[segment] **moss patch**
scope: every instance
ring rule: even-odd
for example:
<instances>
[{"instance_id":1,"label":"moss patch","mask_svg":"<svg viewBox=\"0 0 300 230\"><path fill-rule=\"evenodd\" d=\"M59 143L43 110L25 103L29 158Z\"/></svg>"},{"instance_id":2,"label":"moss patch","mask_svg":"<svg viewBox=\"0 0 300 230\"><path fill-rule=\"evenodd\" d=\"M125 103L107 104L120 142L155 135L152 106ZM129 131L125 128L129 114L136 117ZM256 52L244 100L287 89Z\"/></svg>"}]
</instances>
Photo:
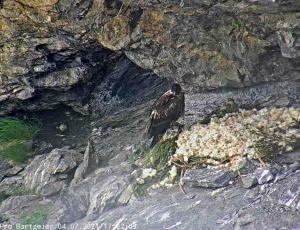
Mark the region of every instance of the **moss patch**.
<instances>
[{"instance_id":1,"label":"moss patch","mask_svg":"<svg viewBox=\"0 0 300 230\"><path fill-rule=\"evenodd\" d=\"M152 166L158 170L161 170L166 167L167 163L169 160L170 156L171 156L175 153L176 147L176 142L175 138L170 138L158 143L147 153L145 157L145 161L146 165Z\"/></svg>"},{"instance_id":2,"label":"moss patch","mask_svg":"<svg viewBox=\"0 0 300 230\"><path fill-rule=\"evenodd\" d=\"M158 143L151 149L147 152L144 150L140 150L134 155L140 158L140 157L144 157L144 165L145 167L142 172L141 178L138 178L136 182L133 183L133 194L138 197L146 195L149 188L155 185L158 185L162 180L168 176L171 165L167 164L171 156L175 153L176 149L176 138L170 138L162 141Z\"/></svg>"},{"instance_id":3,"label":"moss patch","mask_svg":"<svg viewBox=\"0 0 300 230\"><path fill-rule=\"evenodd\" d=\"M0 194L0 203L6 199L10 197L15 196L31 195L35 194L33 190L24 187L18 186L8 186L10 187L2 188L1 187Z\"/></svg>"},{"instance_id":4,"label":"moss patch","mask_svg":"<svg viewBox=\"0 0 300 230\"><path fill-rule=\"evenodd\" d=\"M35 225L35 226L44 224L46 220L49 213L49 208L44 206L43 206L35 208L33 211L32 211L28 213L24 213L21 217L21 224L26 225Z\"/></svg>"},{"instance_id":5,"label":"moss patch","mask_svg":"<svg viewBox=\"0 0 300 230\"><path fill-rule=\"evenodd\" d=\"M0 120L0 158L14 161L15 162L24 162L27 158L30 152L30 148L28 143L38 131L39 129L37 124L30 122L26 122L19 119L6 117L2 117Z\"/></svg>"},{"instance_id":6,"label":"moss patch","mask_svg":"<svg viewBox=\"0 0 300 230\"><path fill-rule=\"evenodd\" d=\"M119 15L113 18L109 22L105 24L100 34L99 35L99 40L102 44L104 46L110 49L117 50L119 50L126 46L130 41L130 31L129 20L126 16Z\"/></svg>"},{"instance_id":7,"label":"moss patch","mask_svg":"<svg viewBox=\"0 0 300 230\"><path fill-rule=\"evenodd\" d=\"M232 27L236 29L241 29L243 26L243 22L242 24L241 20L238 19L234 19L231 24Z\"/></svg>"}]
</instances>

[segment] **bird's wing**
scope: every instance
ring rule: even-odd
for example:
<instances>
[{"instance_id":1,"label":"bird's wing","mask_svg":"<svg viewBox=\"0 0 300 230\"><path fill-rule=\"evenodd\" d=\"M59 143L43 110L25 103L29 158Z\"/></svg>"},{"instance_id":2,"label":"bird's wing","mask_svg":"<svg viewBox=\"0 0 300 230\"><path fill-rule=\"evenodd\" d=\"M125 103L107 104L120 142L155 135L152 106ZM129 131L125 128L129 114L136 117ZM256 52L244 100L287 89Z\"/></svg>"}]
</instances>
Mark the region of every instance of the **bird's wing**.
<instances>
[{"instance_id":1,"label":"bird's wing","mask_svg":"<svg viewBox=\"0 0 300 230\"><path fill-rule=\"evenodd\" d=\"M148 121L147 128L147 132L149 137L154 136L158 135L157 134L165 132L171 122L177 120L182 113L182 103L184 103L184 101L182 101L182 97L177 96L173 94L165 94L159 99L163 100L155 104L155 106L150 116L149 123Z\"/></svg>"},{"instance_id":2,"label":"bird's wing","mask_svg":"<svg viewBox=\"0 0 300 230\"><path fill-rule=\"evenodd\" d=\"M175 96L175 94L170 90L166 92L160 97L160 98L156 100L152 106L153 111L154 110L158 108L160 108L164 106L169 103L170 99L174 98Z\"/></svg>"},{"instance_id":3,"label":"bird's wing","mask_svg":"<svg viewBox=\"0 0 300 230\"><path fill-rule=\"evenodd\" d=\"M165 118L170 117L170 118L175 114L179 112L180 109L181 111L181 102L180 98L174 95L171 96L167 98L163 98L164 100L164 101L158 104L154 108L151 114L152 117L153 115L153 119L156 120Z\"/></svg>"}]
</instances>

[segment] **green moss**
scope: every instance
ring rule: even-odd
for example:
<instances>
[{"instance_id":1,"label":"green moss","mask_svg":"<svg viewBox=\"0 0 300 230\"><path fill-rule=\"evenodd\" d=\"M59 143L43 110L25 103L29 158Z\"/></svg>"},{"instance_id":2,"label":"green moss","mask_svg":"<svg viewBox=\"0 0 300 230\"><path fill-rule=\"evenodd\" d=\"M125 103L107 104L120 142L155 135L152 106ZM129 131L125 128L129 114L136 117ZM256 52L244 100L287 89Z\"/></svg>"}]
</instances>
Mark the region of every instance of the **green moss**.
<instances>
[{"instance_id":1,"label":"green moss","mask_svg":"<svg viewBox=\"0 0 300 230\"><path fill-rule=\"evenodd\" d=\"M176 138L170 138L156 144L153 148L147 151L146 149L142 148L137 149L137 150L131 158L131 160L135 160L144 156L144 163L146 167L156 168L157 172L156 175L152 177L145 178L143 184L137 182L133 183L133 194L138 197L147 195L147 190L152 185L161 181L164 177L168 175L170 166L169 168L168 164L167 164L171 156L175 153L176 147Z\"/></svg>"},{"instance_id":2,"label":"green moss","mask_svg":"<svg viewBox=\"0 0 300 230\"><path fill-rule=\"evenodd\" d=\"M241 29L243 25L241 21L238 19L234 19L232 22L231 26L235 28L236 29Z\"/></svg>"},{"instance_id":3,"label":"green moss","mask_svg":"<svg viewBox=\"0 0 300 230\"><path fill-rule=\"evenodd\" d=\"M145 161L146 164L152 166L158 170L162 170L166 166L168 161L173 154L174 154L176 149L176 145L175 138L170 138L158 143L146 154Z\"/></svg>"},{"instance_id":4,"label":"green moss","mask_svg":"<svg viewBox=\"0 0 300 230\"><path fill-rule=\"evenodd\" d=\"M11 160L18 163L24 162L26 160L28 155L30 151L28 147L25 143L17 143L19 142L6 146L5 148L2 152L1 150L1 157L3 157L5 159Z\"/></svg>"},{"instance_id":5,"label":"green moss","mask_svg":"<svg viewBox=\"0 0 300 230\"><path fill-rule=\"evenodd\" d=\"M15 162L24 162L27 158L29 154L30 150L28 143L37 132L38 132L39 128L37 124L32 122L27 122L19 119L6 117L2 117L0 120L0 158L14 161Z\"/></svg>"},{"instance_id":6,"label":"green moss","mask_svg":"<svg viewBox=\"0 0 300 230\"><path fill-rule=\"evenodd\" d=\"M265 134L261 132L254 132L253 130L252 134L253 133L255 140L255 146L254 144L255 152L255 156L253 156L253 158L258 159L269 159L273 157L275 153L277 153L279 150L278 142L281 140L275 136L272 135L272 136Z\"/></svg>"},{"instance_id":7,"label":"green moss","mask_svg":"<svg viewBox=\"0 0 300 230\"><path fill-rule=\"evenodd\" d=\"M24 187L18 186L8 186L10 187L2 188L1 187L0 194L0 203L6 199L13 196L31 195L35 194L33 190Z\"/></svg>"},{"instance_id":8,"label":"green moss","mask_svg":"<svg viewBox=\"0 0 300 230\"><path fill-rule=\"evenodd\" d=\"M20 186L12 186L14 187L10 187L8 190L8 194L11 196L16 196L31 195L35 194L35 192L31 189Z\"/></svg>"},{"instance_id":9,"label":"green moss","mask_svg":"<svg viewBox=\"0 0 300 230\"><path fill-rule=\"evenodd\" d=\"M27 122L19 119L6 117L2 117L4 118L0 118L0 141L4 141L19 140L30 140L35 133L36 133L38 129L37 125L32 123L33 122Z\"/></svg>"},{"instance_id":10,"label":"green moss","mask_svg":"<svg viewBox=\"0 0 300 230\"><path fill-rule=\"evenodd\" d=\"M24 213L21 217L21 224L26 225L40 225L44 224L46 220L49 213L49 208L44 206L39 207L35 208L32 212L28 213Z\"/></svg>"}]
</instances>

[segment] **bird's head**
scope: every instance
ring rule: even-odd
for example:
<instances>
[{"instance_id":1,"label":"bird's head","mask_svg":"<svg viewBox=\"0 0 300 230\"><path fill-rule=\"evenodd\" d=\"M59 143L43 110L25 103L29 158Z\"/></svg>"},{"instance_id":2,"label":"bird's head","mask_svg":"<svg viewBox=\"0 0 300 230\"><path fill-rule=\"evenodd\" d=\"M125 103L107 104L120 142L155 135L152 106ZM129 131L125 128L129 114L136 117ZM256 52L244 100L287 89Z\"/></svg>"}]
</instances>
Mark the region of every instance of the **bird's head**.
<instances>
[{"instance_id":1,"label":"bird's head","mask_svg":"<svg viewBox=\"0 0 300 230\"><path fill-rule=\"evenodd\" d=\"M182 89L180 85L176 83L175 83L173 84L172 84L171 88L171 92L175 94L176 95L180 94L182 91Z\"/></svg>"}]
</instances>

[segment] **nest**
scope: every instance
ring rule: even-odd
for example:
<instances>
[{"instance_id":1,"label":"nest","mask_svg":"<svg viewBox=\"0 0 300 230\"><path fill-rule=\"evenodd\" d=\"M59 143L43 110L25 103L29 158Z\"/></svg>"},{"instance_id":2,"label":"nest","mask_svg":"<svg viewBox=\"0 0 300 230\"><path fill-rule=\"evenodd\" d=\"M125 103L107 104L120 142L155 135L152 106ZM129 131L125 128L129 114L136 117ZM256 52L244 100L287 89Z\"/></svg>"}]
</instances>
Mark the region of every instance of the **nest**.
<instances>
[{"instance_id":1,"label":"nest","mask_svg":"<svg viewBox=\"0 0 300 230\"><path fill-rule=\"evenodd\" d=\"M201 164L229 166L230 168L235 170L239 168L241 164L246 158L251 159L267 159L276 154L292 151L299 143L300 137L300 131L299 127L300 121L300 108L265 108L260 110L239 110L238 112L227 114L221 118L213 117L209 124L197 124L180 134L177 141L177 148L169 163L180 167L191 167Z\"/></svg>"}]
</instances>

